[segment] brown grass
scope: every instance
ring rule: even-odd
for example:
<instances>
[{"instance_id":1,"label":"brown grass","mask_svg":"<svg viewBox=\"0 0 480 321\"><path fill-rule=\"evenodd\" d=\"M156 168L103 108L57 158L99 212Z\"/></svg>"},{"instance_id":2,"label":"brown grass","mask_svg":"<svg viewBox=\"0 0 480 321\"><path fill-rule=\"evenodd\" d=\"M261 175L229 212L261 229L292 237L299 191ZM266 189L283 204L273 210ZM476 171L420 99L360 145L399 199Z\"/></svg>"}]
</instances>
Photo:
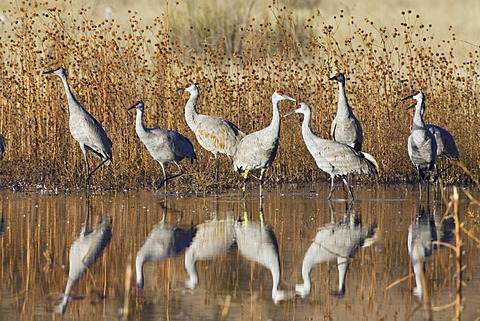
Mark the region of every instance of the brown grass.
<instances>
[{"instance_id":1,"label":"brown grass","mask_svg":"<svg viewBox=\"0 0 480 321\"><path fill-rule=\"evenodd\" d=\"M347 94L357 116L361 120L365 133L364 149L376 158L380 166L380 181L411 181L416 175L407 155L406 145L412 115L399 100L416 89L422 89L427 95L426 122L444 127L454 135L464 164L478 177L479 156L477 149L479 140L478 95L478 45L462 44L453 31L441 39L436 38L431 26L413 12L398 12L396 20L387 26L381 26L367 19L360 21L340 11L328 24L320 11L302 20L290 9L275 3L265 7L264 19L234 20L227 29L212 23L212 29L202 27L213 17L206 16L187 24L175 5L164 2L165 12L148 25L139 13L130 12L127 25L90 18L93 14L90 9L72 10L67 1L59 0L52 4L16 3L6 10L10 25L0 37L0 131L7 140L8 152L2 160L0 184L4 186L27 186L44 183L47 187L81 187L84 168L83 155L68 131L68 110L64 90L58 77L43 76L42 72L61 65L67 69L72 91L88 111L102 123L113 143L113 163L95 174L93 183L100 188L133 188L149 186L161 176L160 167L150 156L135 134L133 114L125 111L136 98L146 101L146 126L177 130L192 140L200 159L193 165L184 163L186 175L172 183L179 189L202 189L218 184L212 180L213 162L211 155L201 148L185 122L183 111L188 96L172 91L190 81L198 82L201 93L199 111L206 114L224 116L247 133L264 128L271 120L271 94L278 89L300 101L308 102L314 110L312 127L321 137L328 138L329 127L336 110L337 84L326 80L339 70L347 75ZM325 179L304 146L300 131L300 117L292 116L283 120L279 153L267 176L269 182ZM222 158L221 186L236 186L242 177L232 173L226 158ZM459 168L447 171L449 181L463 181L469 179ZM282 115L293 108L292 104L280 103Z\"/></svg>"}]
</instances>

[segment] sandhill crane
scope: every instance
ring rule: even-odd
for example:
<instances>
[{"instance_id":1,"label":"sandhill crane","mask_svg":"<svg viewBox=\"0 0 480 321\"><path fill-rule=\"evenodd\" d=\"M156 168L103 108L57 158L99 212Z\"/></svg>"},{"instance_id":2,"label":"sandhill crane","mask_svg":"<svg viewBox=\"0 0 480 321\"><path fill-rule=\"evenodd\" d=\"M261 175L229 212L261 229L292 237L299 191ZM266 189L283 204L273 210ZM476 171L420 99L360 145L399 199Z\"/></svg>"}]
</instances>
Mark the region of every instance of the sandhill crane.
<instances>
[{"instance_id":1,"label":"sandhill crane","mask_svg":"<svg viewBox=\"0 0 480 321\"><path fill-rule=\"evenodd\" d=\"M87 226L88 214L79 237L75 240L70 249L69 266L69 273L64 295L62 302L54 308L54 312L58 314L62 314L65 312L72 289L85 272L96 260L101 254L110 241L112 236L111 229L111 221L109 218L103 219L101 223L96 226L92 229L87 229Z\"/></svg>"},{"instance_id":2,"label":"sandhill crane","mask_svg":"<svg viewBox=\"0 0 480 321\"><path fill-rule=\"evenodd\" d=\"M202 147L213 154L215 158L215 179L218 179L218 170L219 166L218 153L226 154L230 159L234 156L238 142L246 135L239 130L237 126L226 120L220 117L211 116L200 114L196 110L199 94L197 86L192 83L188 83L183 87L176 90L177 91L183 90L190 93L190 97L185 108L185 117L187 124L193 132L194 132L199 143Z\"/></svg>"},{"instance_id":3,"label":"sandhill crane","mask_svg":"<svg viewBox=\"0 0 480 321\"><path fill-rule=\"evenodd\" d=\"M337 113L331 126L331 135L333 139L338 142L343 143L359 151L361 150L363 139L363 133L361 125L357 118L355 116L347 100L345 89L345 77L343 73L339 73L328 79L337 81L339 84L339 98L337 108Z\"/></svg>"},{"instance_id":4,"label":"sandhill crane","mask_svg":"<svg viewBox=\"0 0 480 321\"><path fill-rule=\"evenodd\" d=\"M271 165L275 158L277 152L280 132L280 116L278 108L278 102L282 100L296 100L277 90L272 94L273 114L270 125L263 129L247 135L239 142L233 160L234 169L244 171L244 179L243 191L245 192L246 183L248 178L248 174L250 170L260 169L261 170L259 178L261 191L265 170Z\"/></svg>"},{"instance_id":5,"label":"sandhill crane","mask_svg":"<svg viewBox=\"0 0 480 321\"><path fill-rule=\"evenodd\" d=\"M6 142L3 136L0 133L0 155L4 155L6 151Z\"/></svg>"},{"instance_id":6,"label":"sandhill crane","mask_svg":"<svg viewBox=\"0 0 480 321\"><path fill-rule=\"evenodd\" d=\"M304 298L311 292L311 286L310 273L316 264L332 261L337 261L337 266L339 277L338 289L336 295L343 296L345 293L345 288L346 276L350 262L354 257L359 248L371 246L376 240L376 223L362 227L361 221L354 217L354 213L351 209L351 204L347 204L347 211L345 214L345 220L338 223L334 223L332 214L332 219L331 223L319 228L313 242L305 254L302 264L302 272L303 284L296 284L296 293Z\"/></svg>"},{"instance_id":7,"label":"sandhill crane","mask_svg":"<svg viewBox=\"0 0 480 321\"><path fill-rule=\"evenodd\" d=\"M154 227L146 241L136 255L136 283L139 288L143 288L144 284L144 279L143 268L146 262L158 262L176 256L189 246L195 234L195 230L191 228L186 230L165 224L164 219L156 225Z\"/></svg>"},{"instance_id":8,"label":"sandhill crane","mask_svg":"<svg viewBox=\"0 0 480 321\"><path fill-rule=\"evenodd\" d=\"M70 115L69 120L70 132L74 139L79 143L85 159L87 176L86 177L87 183L91 176L99 167L108 162L111 162L112 156L111 148L112 144L105 131L99 122L85 110L85 109L77 100L72 93L67 80L67 75L65 70L62 66L57 68L43 73L44 74L53 74L59 76L62 80L63 84L65 88L68 101ZM87 151L101 159L101 163L96 166L90 173L87 155Z\"/></svg>"},{"instance_id":9,"label":"sandhill crane","mask_svg":"<svg viewBox=\"0 0 480 321\"><path fill-rule=\"evenodd\" d=\"M264 266L271 271L272 279L272 288L271 295L275 304L281 303L285 299L285 295L284 291L278 289L281 274L280 261L277 241L274 233L269 226L262 221L249 221L247 213L244 213L245 219L241 222L236 222L235 227L236 239L239 250L242 255L251 261L256 262ZM261 217L263 217L263 213L261 213Z\"/></svg>"},{"instance_id":10,"label":"sandhill crane","mask_svg":"<svg viewBox=\"0 0 480 321\"><path fill-rule=\"evenodd\" d=\"M303 138L308 149L315 160L318 167L331 176L331 185L328 199L331 199L334 187L334 178L338 176L342 177L343 182L349 193L349 197L353 199L353 193L345 178L346 175L354 172L368 174L376 176L378 172L378 166L376 161L373 156L367 153L358 151L351 147L345 144L330 140L323 139L315 135L312 131L310 126L311 112L310 106L305 103L300 103L295 110L285 115L284 117L294 113L299 113L304 114L304 119L302 125L302 132Z\"/></svg>"},{"instance_id":11,"label":"sandhill crane","mask_svg":"<svg viewBox=\"0 0 480 321\"><path fill-rule=\"evenodd\" d=\"M151 155L162 167L164 178L160 183L156 189L160 189L164 183L173 178L180 176L183 172L179 163L182 159L187 158L193 163L193 159L196 159L196 155L192 144L186 137L175 131L159 128L146 128L143 123L144 103L140 100L136 100L128 110L135 109L137 110L136 122L136 132L140 139L144 144ZM180 169L178 174L168 177L167 178L164 165L168 163L173 163Z\"/></svg>"},{"instance_id":12,"label":"sandhill crane","mask_svg":"<svg viewBox=\"0 0 480 321\"><path fill-rule=\"evenodd\" d=\"M196 263L199 260L211 259L226 254L236 244L234 227L235 221L231 219L220 220L215 219L202 223L196 226L196 233L190 245L186 250L185 255L185 267L190 278L186 282L186 287L193 290L197 285L199 280Z\"/></svg>"},{"instance_id":13,"label":"sandhill crane","mask_svg":"<svg viewBox=\"0 0 480 321\"><path fill-rule=\"evenodd\" d=\"M417 171L419 179L419 189L421 194L421 184L423 180L429 181L431 172L435 171L435 164L437 152L437 144L434 136L430 131L426 129L423 115L425 110L424 95L422 91L415 91L413 94L402 99L401 101L412 98L417 102L406 109L415 108L415 113L411 133L408 139L408 145L407 143L408 153L410 158Z\"/></svg>"}]
</instances>

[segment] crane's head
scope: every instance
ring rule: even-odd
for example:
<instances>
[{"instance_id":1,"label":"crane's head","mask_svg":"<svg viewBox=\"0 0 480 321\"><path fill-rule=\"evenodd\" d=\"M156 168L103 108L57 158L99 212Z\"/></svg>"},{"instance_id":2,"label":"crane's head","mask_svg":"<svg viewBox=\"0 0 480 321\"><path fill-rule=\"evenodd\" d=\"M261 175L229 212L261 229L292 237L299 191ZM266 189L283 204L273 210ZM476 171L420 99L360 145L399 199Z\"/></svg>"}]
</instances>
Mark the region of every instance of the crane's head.
<instances>
[{"instance_id":1,"label":"crane's head","mask_svg":"<svg viewBox=\"0 0 480 321\"><path fill-rule=\"evenodd\" d=\"M296 109L284 115L283 117L285 117L294 113L300 113L304 114L310 111L310 108L308 104L302 102L302 103L297 104Z\"/></svg>"},{"instance_id":2,"label":"crane's head","mask_svg":"<svg viewBox=\"0 0 480 321\"><path fill-rule=\"evenodd\" d=\"M195 92L193 91L198 91L197 84L195 83L187 83L185 86L177 89L174 91L187 91L191 93Z\"/></svg>"},{"instance_id":3,"label":"crane's head","mask_svg":"<svg viewBox=\"0 0 480 321\"><path fill-rule=\"evenodd\" d=\"M135 101L134 101L132 106L126 111L128 111L132 109L136 109L143 110L144 106L144 104L142 100L137 100Z\"/></svg>"},{"instance_id":4,"label":"crane's head","mask_svg":"<svg viewBox=\"0 0 480 321\"><path fill-rule=\"evenodd\" d=\"M282 93L284 92L278 90L274 92L272 96L272 100L275 101L287 100L296 101L296 100Z\"/></svg>"},{"instance_id":5,"label":"crane's head","mask_svg":"<svg viewBox=\"0 0 480 321\"><path fill-rule=\"evenodd\" d=\"M336 75L328 79L331 80L335 80L341 83L345 83L345 77L343 73L338 72L337 74L336 72Z\"/></svg>"},{"instance_id":6,"label":"crane's head","mask_svg":"<svg viewBox=\"0 0 480 321\"><path fill-rule=\"evenodd\" d=\"M65 69L62 67L58 67L54 69L42 73L45 74L52 74L60 76L65 75L66 75Z\"/></svg>"},{"instance_id":7,"label":"crane's head","mask_svg":"<svg viewBox=\"0 0 480 321\"><path fill-rule=\"evenodd\" d=\"M421 91L415 90L412 95L406 97L401 100L403 101L409 99L413 99L417 102L423 102L424 98L424 93ZM406 108L409 109L413 108L417 105L415 104L412 105Z\"/></svg>"}]
</instances>

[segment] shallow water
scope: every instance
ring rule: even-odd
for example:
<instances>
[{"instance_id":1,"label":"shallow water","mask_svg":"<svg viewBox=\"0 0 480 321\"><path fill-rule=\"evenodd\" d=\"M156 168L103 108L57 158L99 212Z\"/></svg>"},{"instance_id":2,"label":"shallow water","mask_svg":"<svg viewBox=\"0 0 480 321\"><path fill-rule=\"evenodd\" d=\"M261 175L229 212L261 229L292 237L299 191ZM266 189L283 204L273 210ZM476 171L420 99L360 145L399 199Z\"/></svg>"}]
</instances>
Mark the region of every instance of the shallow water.
<instances>
[{"instance_id":1,"label":"shallow water","mask_svg":"<svg viewBox=\"0 0 480 321\"><path fill-rule=\"evenodd\" d=\"M301 187L290 185L275 189L265 189L262 204L259 195L250 190L243 201L241 191L204 195L167 195L133 191L92 195L87 201L84 194L54 195L47 193L1 193L1 250L0 319L52 319L53 311L64 312L63 319L100 319L167 320L453 320L458 306L453 305L436 311L456 300L455 256L452 250L431 245L431 238L455 244L453 219L441 220L447 206L440 201L423 202L420 208L416 186L355 187L356 202L351 203L341 200L325 201L327 185ZM473 320L480 316L480 257L473 241L462 234L464 243L462 303L461 320ZM467 197L460 193L460 215L467 228L474 228L479 216L477 208L470 206ZM421 256L426 256L423 298L432 304L422 304L412 264L416 262L415 271L421 271ZM143 287L137 287L136 258L145 260ZM69 300L63 300L71 267L71 291ZM339 286L339 274L344 275L344 286ZM344 195L340 187L333 196ZM304 285L310 276L311 286ZM87 226L83 232L87 212ZM449 197L452 188L446 190Z\"/></svg>"}]
</instances>

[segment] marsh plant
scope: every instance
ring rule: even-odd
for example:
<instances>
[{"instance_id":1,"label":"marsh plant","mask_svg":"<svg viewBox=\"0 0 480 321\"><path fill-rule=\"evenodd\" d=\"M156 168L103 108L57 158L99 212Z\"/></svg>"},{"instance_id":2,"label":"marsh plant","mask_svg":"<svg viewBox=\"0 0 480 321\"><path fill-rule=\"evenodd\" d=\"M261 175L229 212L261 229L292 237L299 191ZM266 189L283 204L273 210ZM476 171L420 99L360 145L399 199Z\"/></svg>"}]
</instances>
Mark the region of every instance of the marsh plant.
<instances>
[{"instance_id":1,"label":"marsh plant","mask_svg":"<svg viewBox=\"0 0 480 321\"><path fill-rule=\"evenodd\" d=\"M375 157L380 167L380 182L415 180L416 173L408 158L406 144L413 116L399 100L419 88L426 93L426 122L444 127L454 134L463 164L478 176L479 153L478 80L479 46L463 42L452 31L446 30L446 37L436 38L429 25L413 12L398 12L398 19L383 27L367 19L359 20L340 11L328 24L321 12L312 10L309 16L295 14L295 8L287 8L275 2L264 6L264 14L250 17L248 8L239 10L228 26L203 13L197 21L180 14L181 4L164 2L165 12L150 23L143 22L141 13L126 11L128 23L96 19L89 8L73 10L69 1L59 0L52 2L14 2L4 13L10 23L0 34L0 131L6 139L8 151L2 160L0 184L4 186L44 184L48 187L75 188L81 185L84 162L82 153L69 132L67 101L59 79L44 76L41 72L64 65L76 97L103 126L113 142L113 163L95 174L92 183L100 188L135 188L150 187L161 178L161 169L138 140L134 127L135 114L125 111L135 99L140 99L150 106L145 121L147 127L160 127L179 131L194 143L198 159L193 165L184 164L185 175L171 184L189 189L203 189L212 185L241 186L241 176L232 174L229 161L223 157L220 182L214 181L211 155L200 147L184 121L184 108L188 97L173 91L189 82L197 82L200 89L199 112L228 118L247 134L266 127L271 119L271 95L277 89L301 102L307 102L313 109L312 130L321 137L329 138L330 125L336 111L337 84L327 79L340 70L347 76L347 96L364 130L364 150ZM266 180L270 182L328 180L328 176L318 169L305 147L301 135L299 117L283 118L279 152ZM446 181L460 181L469 179L458 167L447 170ZM280 111L282 115L295 107L284 103Z\"/></svg>"}]
</instances>

